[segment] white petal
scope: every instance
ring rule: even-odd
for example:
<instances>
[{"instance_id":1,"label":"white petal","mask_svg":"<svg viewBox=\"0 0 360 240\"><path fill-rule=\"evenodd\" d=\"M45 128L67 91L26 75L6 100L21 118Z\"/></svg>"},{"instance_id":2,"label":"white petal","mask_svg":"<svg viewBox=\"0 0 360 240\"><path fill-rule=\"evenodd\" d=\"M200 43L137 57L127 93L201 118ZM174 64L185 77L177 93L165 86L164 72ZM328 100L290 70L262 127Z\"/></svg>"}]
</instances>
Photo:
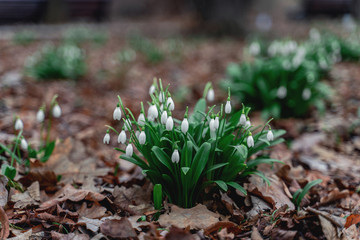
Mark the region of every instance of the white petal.
<instances>
[{"instance_id":1,"label":"white petal","mask_svg":"<svg viewBox=\"0 0 360 240\"><path fill-rule=\"evenodd\" d=\"M231 112L231 105L230 101L227 101L226 105L225 106L225 112L226 114L230 114Z\"/></svg>"},{"instance_id":2,"label":"white petal","mask_svg":"<svg viewBox=\"0 0 360 240\"><path fill-rule=\"evenodd\" d=\"M216 131L215 124L215 120L213 119L211 119L209 125L210 131L215 132Z\"/></svg>"},{"instance_id":3,"label":"white petal","mask_svg":"<svg viewBox=\"0 0 360 240\"><path fill-rule=\"evenodd\" d=\"M207 94L207 100L210 102L214 101L215 97L214 90L211 88L210 88Z\"/></svg>"},{"instance_id":4,"label":"white petal","mask_svg":"<svg viewBox=\"0 0 360 240\"><path fill-rule=\"evenodd\" d=\"M141 131L140 135L139 136L139 142L141 145L145 144L146 140L146 135L144 131Z\"/></svg>"},{"instance_id":5,"label":"white petal","mask_svg":"<svg viewBox=\"0 0 360 240\"><path fill-rule=\"evenodd\" d=\"M36 119L38 123L40 123L44 121L45 117L44 111L41 109L37 112L36 117Z\"/></svg>"},{"instance_id":6,"label":"white petal","mask_svg":"<svg viewBox=\"0 0 360 240\"><path fill-rule=\"evenodd\" d=\"M109 144L110 142L110 134L108 133L106 133L103 140L104 144Z\"/></svg>"},{"instance_id":7,"label":"white petal","mask_svg":"<svg viewBox=\"0 0 360 240\"><path fill-rule=\"evenodd\" d=\"M138 119L138 123L140 126L144 126L145 124L145 117L143 113L140 113Z\"/></svg>"},{"instance_id":8,"label":"white petal","mask_svg":"<svg viewBox=\"0 0 360 240\"><path fill-rule=\"evenodd\" d=\"M133 154L133 147L131 143L129 144L128 144L125 151L127 156L131 157Z\"/></svg>"},{"instance_id":9,"label":"white petal","mask_svg":"<svg viewBox=\"0 0 360 240\"><path fill-rule=\"evenodd\" d=\"M130 119L126 119L128 120L125 120L124 125L124 127L126 131L130 131L130 130L132 127Z\"/></svg>"},{"instance_id":10,"label":"white petal","mask_svg":"<svg viewBox=\"0 0 360 240\"><path fill-rule=\"evenodd\" d=\"M60 117L62 112L60 107L58 104L54 106L52 110L52 114L55 118L59 118Z\"/></svg>"},{"instance_id":11,"label":"white petal","mask_svg":"<svg viewBox=\"0 0 360 240\"><path fill-rule=\"evenodd\" d=\"M251 122L248 120L247 120L244 127L246 128L244 129L247 129L251 127Z\"/></svg>"},{"instance_id":12,"label":"white petal","mask_svg":"<svg viewBox=\"0 0 360 240\"><path fill-rule=\"evenodd\" d=\"M21 147L24 151L28 150L28 145L27 141L23 138L21 140Z\"/></svg>"},{"instance_id":13,"label":"white petal","mask_svg":"<svg viewBox=\"0 0 360 240\"><path fill-rule=\"evenodd\" d=\"M188 131L189 127L189 124L187 118L184 118L181 124L181 130L184 134Z\"/></svg>"},{"instance_id":14,"label":"white petal","mask_svg":"<svg viewBox=\"0 0 360 240\"><path fill-rule=\"evenodd\" d=\"M240 119L239 124L243 126L246 124L246 118L245 114L241 114L241 115Z\"/></svg>"},{"instance_id":15,"label":"white petal","mask_svg":"<svg viewBox=\"0 0 360 240\"><path fill-rule=\"evenodd\" d=\"M167 112L165 111L163 111L161 117L161 122L162 124L166 124L168 116L167 117Z\"/></svg>"},{"instance_id":16,"label":"white petal","mask_svg":"<svg viewBox=\"0 0 360 240\"><path fill-rule=\"evenodd\" d=\"M21 119L19 118L18 117L15 123L15 130L22 130L23 128L23 123Z\"/></svg>"},{"instance_id":17,"label":"white petal","mask_svg":"<svg viewBox=\"0 0 360 240\"><path fill-rule=\"evenodd\" d=\"M254 141L252 136L248 136L247 140L247 144L249 148L254 146Z\"/></svg>"},{"instance_id":18,"label":"white petal","mask_svg":"<svg viewBox=\"0 0 360 240\"><path fill-rule=\"evenodd\" d=\"M116 107L113 113L113 119L116 120L121 120L121 112L120 107Z\"/></svg>"},{"instance_id":19,"label":"white petal","mask_svg":"<svg viewBox=\"0 0 360 240\"><path fill-rule=\"evenodd\" d=\"M274 138L273 134L271 130L269 130L267 134L267 140L269 141L273 141L274 139Z\"/></svg>"},{"instance_id":20,"label":"white petal","mask_svg":"<svg viewBox=\"0 0 360 240\"><path fill-rule=\"evenodd\" d=\"M126 134L124 130L122 130L118 137L118 143L120 143L125 144L126 140Z\"/></svg>"},{"instance_id":21,"label":"white petal","mask_svg":"<svg viewBox=\"0 0 360 240\"><path fill-rule=\"evenodd\" d=\"M154 85L151 85L149 89L149 95L151 95L155 93L155 89L156 90Z\"/></svg>"},{"instance_id":22,"label":"white petal","mask_svg":"<svg viewBox=\"0 0 360 240\"><path fill-rule=\"evenodd\" d=\"M218 129L219 127L219 117L216 117L215 120L215 128Z\"/></svg>"},{"instance_id":23,"label":"white petal","mask_svg":"<svg viewBox=\"0 0 360 240\"><path fill-rule=\"evenodd\" d=\"M175 149L172 155L171 159L173 163L178 163L180 159L179 153L177 149Z\"/></svg>"},{"instance_id":24,"label":"white petal","mask_svg":"<svg viewBox=\"0 0 360 240\"><path fill-rule=\"evenodd\" d=\"M173 119L170 115L170 118L169 116L166 122L166 130L171 131L173 129L174 121L173 123Z\"/></svg>"},{"instance_id":25,"label":"white petal","mask_svg":"<svg viewBox=\"0 0 360 240\"><path fill-rule=\"evenodd\" d=\"M173 111L175 107L174 102L170 96L167 100L167 105L166 103L167 106L170 111Z\"/></svg>"}]
</instances>

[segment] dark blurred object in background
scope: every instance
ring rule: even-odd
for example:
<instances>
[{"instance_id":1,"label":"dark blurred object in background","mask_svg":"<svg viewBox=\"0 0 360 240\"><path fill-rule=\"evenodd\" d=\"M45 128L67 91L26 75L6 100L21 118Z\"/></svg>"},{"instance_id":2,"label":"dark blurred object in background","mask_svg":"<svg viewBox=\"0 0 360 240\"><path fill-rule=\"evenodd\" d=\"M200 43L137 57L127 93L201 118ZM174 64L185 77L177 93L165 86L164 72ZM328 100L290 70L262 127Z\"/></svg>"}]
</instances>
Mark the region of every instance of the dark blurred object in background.
<instances>
[{"instance_id":1,"label":"dark blurred object in background","mask_svg":"<svg viewBox=\"0 0 360 240\"><path fill-rule=\"evenodd\" d=\"M46 8L47 0L0 0L0 23L3 24L13 23L26 22L38 22L43 19Z\"/></svg>"},{"instance_id":2,"label":"dark blurred object in background","mask_svg":"<svg viewBox=\"0 0 360 240\"><path fill-rule=\"evenodd\" d=\"M359 17L360 7L360 0L303 0L303 5L306 16L312 16L320 14L327 15L335 16L344 14L348 13L352 13L355 17Z\"/></svg>"}]
</instances>

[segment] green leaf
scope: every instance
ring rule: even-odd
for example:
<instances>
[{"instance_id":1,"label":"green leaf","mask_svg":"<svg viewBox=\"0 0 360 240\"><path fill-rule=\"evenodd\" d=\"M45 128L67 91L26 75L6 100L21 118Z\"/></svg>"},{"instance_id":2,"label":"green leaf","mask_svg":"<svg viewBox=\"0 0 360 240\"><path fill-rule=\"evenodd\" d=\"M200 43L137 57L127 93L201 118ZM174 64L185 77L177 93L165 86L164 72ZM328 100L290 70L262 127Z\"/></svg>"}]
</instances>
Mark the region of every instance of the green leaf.
<instances>
[{"instance_id":1,"label":"green leaf","mask_svg":"<svg viewBox=\"0 0 360 240\"><path fill-rule=\"evenodd\" d=\"M182 167L181 169L185 176L187 174L190 169L189 167Z\"/></svg>"},{"instance_id":2,"label":"green leaf","mask_svg":"<svg viewBox=\"0 0 360 240\"><path fill-rule=\"evenodd\" d=\"M206 100L203 98L202 98L196 103L193 114L191 115L189 119L190 123L198 122L202 120L203 117L201 113L204 113L206 109Z\"/></svg>"},{"instance_id":3,"label":"green leaf","mask_svg":"<svg viewBox=\"0 0 360 240\"><path fill-rule=\"evenodd\" d=\"M210 144L206 142L204 143L203 143L194 157L192 165L190 170L192 177L192 182L196 184L202 174L209 159L209 155L211 147L211 144Z\"/></svg>"},{"instance_id":4,"label":"green leaf","mask_svg":"<svg viewBox=\"0 0 360 240\"><path fill-rule=\"evenodd\" d=\"M160 210L162 207L162 185L160 184L155 184L154 186L153 195L154 207L156 210Z\"/></svg>"},{"instance_id":5,"label":"green leaf","mask_svg":"<svg viewBox=\"0 0 360 240\"><path fill-rule=\"evenodd\" d=\"M214 181L222 190L226 192L228 189L228 187L226 183L225 182L220 180L215 180L217 181Z\"/></svg>"},{"instance_id":6,"label":"green leaf","mask_svg":"<svg viewBox=\"0 0 360 240\"><path fill-rule=\"evenodd\" d=\"M227 186L228 185L238 190L244 194L245 195L247 195L247 191L241 186L237 183L235 182L227 182Z\"/></svg>"},{"instance_id":7,"label":"green leaf","mask_svg":"<svg viewBox=\"0 0 360 240\"><path fill-rule=\"evenodd\" d=\"M266 163L264 164L280 163L285 164L281 161L276 159L266 158L255 158L257 159L249 160L247 163L247 167L249 168L253 168L260 164Z\"/></svg>"},{"instance_id":8,"label":"green leaf","mask_svg":"<svg viewBox=\"0 0 360 240\"><path fill-rule=\"evenodd\" d=\"M13 180L16 175L16 169L14 167L7 164L3 164L1 167L1 171L2 175L4 175L8 177L9 179Z\"/></svg>"},{"instance_id":9,"label":"green leaf","mask_svg":"<svg viewBox=\"0 0 360 240\"><path fill-rule=\"evenodd\" d=\"M225 166L229 164L227 161L226 163L222 163L216 164L210 167L206 172L206 174L220 168Z\"/></svg>"},{"instance_id":10,"label":"green leaf","mask_svg":"<svg viewBox=\"0 0 360 240\"><path fill-rule=\"evenodd\" d=\"M171 160L169 156L160 148L157 146L153 146L152 148L152 152L154 153L156 157L162 164L168 168L171 173L173 173L173 169L171 164ZM175 175L174 173L173 175Z\"/></svg>"},{"instance_id":11,"label":"green leaf","mask_svg":"<svg viewBox=\"0 0 360 240\"><path fill-rule=\"evenodd\" d=\"M296 201L296 205L299 206L301 202L301 201L304 197L309 191L310 189L316 185L321 183L322 181L321 179L317 179L317 180L312 181L307 184L301 192L298 197Z\"/></svg>"},{"instance_id":12,"label":"green leaf","mask_svg":"<svg viewBox=\"0 0 360 240\"><path fill-rule=\"evenodd\" d=\"M45 156L41 157L40 162L46 162L50 157L53 152L53 151L55 147L55 141L54 141L50 142L50 143L46 145L44 155Z\"/></svg>"}]
</instances>

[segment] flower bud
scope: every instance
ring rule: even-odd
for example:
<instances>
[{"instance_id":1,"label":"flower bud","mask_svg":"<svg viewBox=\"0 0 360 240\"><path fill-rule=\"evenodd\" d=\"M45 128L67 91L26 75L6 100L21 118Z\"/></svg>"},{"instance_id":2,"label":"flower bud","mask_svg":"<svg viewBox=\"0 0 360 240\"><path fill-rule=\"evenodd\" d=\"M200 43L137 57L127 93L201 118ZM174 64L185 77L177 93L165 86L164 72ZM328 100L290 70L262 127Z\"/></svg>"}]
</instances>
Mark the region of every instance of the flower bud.
<instances>
[{"instance_id":1,"label":"flower bud","mask_svg":"<svg viewBox=\"0 0 360 240\"><path fill-rule=\"evenodd\" d=\"M130 131L132 127L132 125L130 119L128 119L124 121L124 127L125 131Z\"/></svg>"},{"instance_id":2,"label":"flower bud","mask_svg":"<svg viewBox=\"0 0 360 240\"><path fill-rule=\"evenodd\" d=\"M173 128L174 124L172 116L170 116L167 118L166 125L166 130L171 131Z\"/></svg>"},{"instance_id":3,"label":"flower bud","mask_svg":"<svg viewBox=\"0 0 360 240\"><path fill-rule=\"evenodd\" d=\"M181 130L185 135L186 133L187 132L189 128L189 124L187 118L184 118L181 124Z\"/></svg>"},{"instance_id":4,"label":"flower bud","mask_svg":"<svg viewBox=\"0 0 360 240\"><path fill-rule=\"evenodd\" d=\"M120 143L125 144L126 140L126 132L123 130L122 130L119 135L118 138L118 143Z\"/></svg>"},{"instance_id":5,"label":"flower bud","mask_svg":"<svg viewBox=\"0 0 360 240\"><path fill-rule=\"evenodd\" d=\"M154 85L151 85L149 89L149 95L150 95L154 94L156 89Z\"/></svg>"},{"instance_id":6,"label":"flower bud","mask_svg":"<svg viewBox=\"0 0 360 240\"><path fill-rule=\"evenodd\" d=\"M43 109L39 109L39 110L36 115L36 119L38 123L42 123L43 122L45 118L45 114Z\"/></svg>"},{"instance_id":7,"label":"flower bud","mask_svg":"<svg viewBox=\"0 0 360 240\"><path fill-rule=\"evenodd\" d=\"M138 122L139 126L144 126L146 121L145 122L145 117L143 113L140 113L138 118Z\"/></svg>"},{"instance_id":8,"label":"flower bud","mask_svg":"<svg viewBox=\"0 0 360 240\"><path fill-rule=\"evenodd\" d=\"M171 159L173 163L179 163L180 158L179 154L178 149L175 149L173 153L172 154Z\"/></svg>"},{"instance_id":9,"label":"flower bud","mask_svg":"<svg viewBox=\"0 0 360 240\"><path fill-rule=\"evenodd\" d=\"M267 134L267 140L269 141L273 141L274 139L273 133L270 129Z\"/></svg>"},{"instance_id":10,"label":"flower bud","mask_svg":"<svg viewBox=\"0 0 360 240\"><path fill-rule=\"evenodd\" d=\"M24 126L23 127L23 123L21 119L19 118L17 118L15 124L14 128L16 129L14 130L22 130Z\"/></svg>"},{"instance_id":11,"label":"flower bud","mask_svg":"<svg viewBox=\"0 0 360 240\"><path fill-rule=\"evenodd\" d=\"M107 131L103 139L103 143L105 144L109 144L110 142L110 136L109 131Z\"/></svg>"},{"instance_id":12,"label":"flower bud","mask_svg":"<svg viewBox=\"0 0 360 240\"><path fill-rule=\"evenodd\" d=\"M170 97L168 97L167 101L167 105L166 103L168 109L171 111L173 111L175 107L173 99Z\"/></svg>"},{"instance_id":13,"label":"flower bud","mask_svg":"<svg viewBox=\"0 0 360 240\"><path fill-rule=\"evenodd\" d=\"M52 109L52 113L53 117L58 118L60 117L62 112L60 107L57 103Z\"/></svg>"},{"instance_id":14,"label":"flower bud","mask_svg":"<svg viewBox=\"0 0 360 240\"><path fill-rule=\"evenodd\" d=\"M149 107L148 114L148 118L156 119L158 116L158 111L156 107L156 105L152 105Z\"/></svg>"},{"instance_id":15,"label":"flower bud","mask_svg":"<svg viewBox=\"0 0 360 240\"><path fill-rule=\"evenodd\" d=\"M146 135L144 131L141 131L141 132L138 139L139 139L139 143L142 145L145 144L146 140Z\"/></svg>"},{"instance_id":16,"label":"flower bud","mask_svg":"<svg viewBox=\"0 0 360 240\"><path fill-rule=\"evenodd\" d=\"M165 100L165 96L164 92L161 92L160 90L159 97L159 102L163 103Z\"/></svg>"},{"instance_id":17,"label":"flower bud","mask_svg":"<svg viewBox=\"0 0 360 240\"><path fill-rule=\"evenodd\" d=\"M215 119L212 118L210 121L209 125L210 131L215 132L216 131L215 124Z\"/></svg>"},{"instance_id":18,"label":"flower bud","mask_svg":"<svg viewBox=\"0 0 360 240\"><path fill-rule=\"evenodd\" d=\"M246 117L244 113L242 113L240 118L239 123L240 125L245 126L246 122Z\"/></svg>"},{"instance_id":19,"label":"flower bud","mask_svg":"<svg viewBox=\"0 0 360 240\"><path fill-rule=\"evenodd\" d=\"M250 120L247 120L245 123L245 124L244 128L247 129L251 127L251 123Z\"/></svg>"},{"instance_id":20,"label":"flower bud","mask_svg":"<svg viewBox=\"0 0 360 240\"><path fill-rule=\"evenodd\" d=\"M26 151L28 150L28 144L26 140L24 139L26 138L22 138L21 140L21 144L20 145L23 150Z\"/></svg>"},{"instance_id":21,"label":"flower bud","mask_svg":"<svg viewBox=\"0 0 360 240\"><path fill-rule=\"evenodd\" d=\"M247 138L247 145L249 148L254 147L254 140L252 136L253 135L249 135Z\"/></svg>"},{"instance_id":22,"label":"flower bud","mask_svg":"<svg viewBox=\"0 0 360 240\"><path fill-rule=\"evenodd\" d=\"M207 100L210 102L214 101L215 97L214 91L213 88L210 88L208 91L207 96Z\"/></svg>"},{"instance_id":23,"label":"flower bud","mask_svg":"<svg viewBox=\"0 0 360 240\"><path fill-rule=\"evenodd\" d=\"M119 106L118 104L113 113L113 119L116 120L121 120L121 114L122 116L121 111Z\"/></svg>"},{"instance_id":24,"label":"flower bud","mask_svg":"<svg viewBox=\"0 0 360 240\"><path fill-rule=\"evenodd\" d=\"M161 117L161 122L162 124L166 124L168 116L167 113L167 111L163 111Z\"/></svg>"},{"instance_id":25,"label":"flower bud","mask_svg":"<svg viewBox=\"0 0 360 240\"><path fill-rule=\"evenodd\" d=\"M133 148L132 143L129 143L126 148L125 153L126 151L126 156L131 157L132 157L133 153Z\"/></svg>"},{"instance_id":26,"label":"flower bud","mask_svg":"<svg viewBox=\"0 0 360 240\"><path fill-rule=\"evenodd\" d=\"M219 128L219 118L217 115L215 118L215 126L214 124L216 130L217 129Z\"/></svg>"},{"instance_id":27,"label":"flower bud","mask_svg":"<svg viewBox=\"0 0 360 240\"><path fill-rule=\"evenodd\" d=\"M277 91L277 97L281 99L285 98L287 94L287 90L285 86L280 86Z\"/></svg>"},{"instance_id":28,"label":"flower bud","mask_svg":"<svg viewBox=\"0 0 360 240\"><path fill-rule=\"evenodd\" d=\"M226 114L230 114L231 112L231 102L228 100L226 103L225 108L225 112Z\"/></svg>"}]
</instances>

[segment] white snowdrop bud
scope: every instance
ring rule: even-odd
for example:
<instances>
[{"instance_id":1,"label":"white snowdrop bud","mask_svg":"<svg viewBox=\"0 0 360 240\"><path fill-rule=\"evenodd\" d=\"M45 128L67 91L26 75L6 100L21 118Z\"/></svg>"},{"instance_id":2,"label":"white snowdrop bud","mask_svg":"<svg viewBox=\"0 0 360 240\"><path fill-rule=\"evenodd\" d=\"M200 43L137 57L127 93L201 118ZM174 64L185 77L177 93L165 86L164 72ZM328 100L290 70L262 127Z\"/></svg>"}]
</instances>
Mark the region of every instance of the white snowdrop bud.
<instances>
[{"instance_id":1,"label":"white snowdrop bud","mask_svg":"<svg viewBox=\"0 0 360 240\"><path fill-rule=\"evenodd\" d=\"M247 138L247 145L250 149L250 147L254 147L254 140L252 136L253 135L249 135Z\"/></svg>"},{"instance_id":2,"label":"white snowdrop bud","mask_svg":"<svg viewBox=\"0 0 360 240\"><path fill-rule=\"evenodd\" d=\"M129 143L126 148L125 153L126 151L126 156L131 157L132 157L133 153L133 147L131 143Z\"/></svg>"},{"instance_id":3,"label":"white snowdrop bud","mask_svg":"<svg viewBox=\"0 0 360 240\"><path fill-rule=\"evenodd\" d=\"M167 111L163 111L161 117L161 123L165 125L167 121L168 115L167 116Z\"/></svg>"},{"instance_id":4,"label":"white snowdrop bud","mask_svg":"<svg viewBox=\"0 0 360 240\"><path fill-rule=\"evenodd\" d=\"M180 158L179 154L178 149L175 149L173 153L172 154L171 159L173 163L179 163Z\"/></svg>"},{"instance_id":5,"label":"white snowdrop bud","mask_svg":"<svg viewBox=\"0 0 360 240\"><path fill-rule=\"evenodd\" d=\"M119 105L115 108L115 109L113 113L113 119L116 120L121 120L121 114L122 116L121 111Z\"/></svg>"},{"instance_id":6,"label":"white snowdrop bud","mask_svg":"<svg viewBox=\"0 0 360 240\"><path fill-rule=\"evenodd\" d=\"M144 126L145 124L145 117L143 113L140 113L138 118L138 122L139 126Z\"/></svg>"},{"instance_id":7,"label":"white snowdrop bud","mask_svg":"<svg viewBox=\"0 0 360 240\"><path fill-rule=\"evenodd\" d=\"M285 98L287 94L287 90L286 87L282 86L280 86L277 91L277 97L281 99Z\"/></svg>"},{"instance_id":8,"label":"white snowdrop bud","mask_svg":"<svg viewBox=\"0 0 360 240\"><path fill-rule=\"evenodd\" d=\"M214 101L215 97L214 90L211 88L210 88L207 94L207 100L210 102Z\"/></svg>"},{"instance_id":9,"label":"white snowdrop bud","mask_svg":"<svg viewBox=\"0 0 360 240\"><path fill-rule=\"evenodd\" d=\"M230 114L231 112L231 102L228 100L226 103L225 108L225 112L226 114Z\"/></svg>"},{"instance_id":10,"label":"white snowdrop bud","mask_svg":"<svg viewBox=\"0 0 360 240\"><path fill-rule=\"evenodd\" d=\"M181 124L181 130L185 135L186 133L187 132L189 128L189 124L187 118L184 118Z\"/></svg>"},{"instance_id":11,"label":"white snowdrop bud","mask_svg":"<svg viewBox=\"0 0 360 240\"><path fill-rule=\"evenodd\" d=\"M219 117L217 117L219 116L215 117L215 126L214 124L216 130L217 129L219 128Z\"/></svg>"},{"instance_id":12,"label":"white snowdrop bud","mask_svg":"<svg viewBox=\"0 0 360 240\"><path fill-rule=\"evenodd\" d=\"M139 139L139 143L142 145L145 144L146 140L146 135L144 131L141 131L141 132L138 139Z\"/></svg>"},{"instance_id":13,"label":"white snowdrop bud","mask_svg":"<svg viewBox=\"0 0 360 240\"><path fill-rule=\"evenodd\" d=\"M269 141L273 141L274 139L273 133L270 129L267 134L267 140Z\"/></svg>"},{"instance_id":14,"label":"white snowdrop bud","mask_svg":"<svg viewBox=\"0 0 360 240\"><path fill-rule=\"evenodd\" d=\"M246 117L244 113L242 113L240 118L239 123L240 125L245 126L246 122Z\"/></svg>"},{"instance_id":15,"label":"white snowdrop bud","mask_svg":"<svg viewBox=\"0 0 360 240\"><path fill-rule=\"evenodd\" d=\"M29 150L28 149L28 144L26 140L24 139L26 138L22 138L21 140L21 144L20 144L22 149L25 151Z\"/></svg>"},{"instance_id":16,"label":"white snowdrop bud","mask_svg":"<svg viewBox=\"0 0 360 240\"><path fill-rule=\"evenodd\" d=\"M128 119L124 121L124 127L126 131L131 131L129 130L133 127L132 126L130 119Z\"/></svg>"},{"instance_id":17,"label":"white snowdrop bud","mask_svg":"<svg viewBox=\"0 0 360 240\"><path fill-rule=\"evenodd\" d=\"M168 97L167 102L167 104L166 104L169 110L172 111L174 110L175 106L173 99L170 97Z\"/></svg>"},{"instance_id":18,"label":"white snowdrop bud","mask_svg":"<svg viewBox=\"0 0 360 240\"><path fill-rule=\"evenodd\" d=\"M42 123L43 122L45 118L45 114L43 110L44 109L39 109L39 110L36 115L36 119L38 123Z\"/></svg>"},{"instance_id":19,"label":"white snowdrop bud","mask_svg":"<svg viewBox=\"0 0 360 240\"><path fill-rule=\"evenodd\" d=\"M173 119L170 115L167 119L166 124L166 130L171 131L172 130L174 125Z\"/></svg>"},{"instance_id":20,"label":"white snowdrop bud","mask_svg":"<svg viewBox=\"0 0 360 240\"><path fill-rule=\"evenodd\" d=\"M158 109L157 111L156 105L152 105L149 107L148 114L148 118L151 118L156 119L158 116Z\"/></svg>"},{"instance_id":21,"label":"white snowdrop bud","mask_svg":"<svg viewBox=\"0 0 360 240\"><path fill-rule=\"evenodd\" d=\"M154 85L151 85L149 89L149 95L150 95L154 94L156 89Z\"/></svg>"},{"instance_id":22,"label":"white snowdrop bud","mask_svg":"<svg viewBox=\"0 0 360 240\"><path fill-rule=\"evenodd\" d=\"M305 101L310 99L311 95L311 90L307 88L305 88L302 93L302 97Z\"/></svg>"},{"instance_id":23,"label":"white snowdrop bud","mask_svg":"<svg viewBox=\"0 0 360 240\"><path fill-rule=\"evenodd\" d=\"M160 110L163 111L164 109L164 105L162 103L160 106Z\"/></svg>"},{"instance_id":24,"label":"white snowdrop bud","mask_svg":"<svg viewBox=\"0 0 360 240\"><path fill-rule=\"evenodd\" d=\"M215 119L212 118L210 121L209 125L210 131L215 132L216 131L215 124Z\"/></svg>"},{"instance_id":25,"label":"white snowdrop bud","mask_svg":"<svg viewBox=\"0 0 360 240\"><path fill-rule=\"evenodd\" d=\"M60 117L62 112L60 107L57 103L52 109L52 113L53 117L58 118Z\"/></svg>"},{"instance_id":26,"label":"white snowdrop bud","mask_svg":"<svg viewBox=\"0 0 360 240\"><path fill-rule=\"evenodd\" d=\"M247 129L251 127L251 123L250 120L247 120L245 123L245 124L244 128Z\"/></svg>"},{"instance_id":27,"label":"white snowdrop bud","mask_svg":"<svg viewBox=\"0 0 360 240\"><path fill-rule=\"evenodd\" d=\"M125 144L126 140L126 132L123 130L122 130L119 135L118 138L118 143L120 143Z\"/></svg>"},{"instance_id":28,"label":"white snowdrop bud","mask_svg":"<svg viewBox=\"0 0 360 240\"><path fill-rule=\"evenodd\" d=\"M163 103L165 100L165 96L163 92L160 92L159 95L159 102Z\"/></svg>"},{"instance_id":29,"label":"white snowdrop bud","mask_svg":"<svg viewBox=\"0 0 360 240\"><path fill-rule=\"evenodd\" d=\"M109 144L110 142L110 135L108 131L107 131L103 139L103 143L105 144Z\"/></svg>"},{"instance_id":30,"label":"white snowdrop bud","mask_svg":"<svg viewBox=\"0 0 360 240\"><path fill-rule=\"evenodd\" d=\"M137 139L139 139L140 131L136 130L135 135Z\"/></svg>"},{"instance_id":31,"label":"white snowdrop bud","mask_svg":"<svg viewBox=\"0 0 360 240\"><path fill-rule=\"evenodd\" d=\"M21 119L19 118L17 118L15 122L15 127L14 125L15 130L22 130L24 126L23 127L23 123Z\"/></svg>"},{"instance_id":32,"label":"white snowdrop bud","mask_svg":"<svg viewBox=\"0 0 360 240\"><path fill-rule=\"evenodd\" d=\"M253 42L249 47L249 51L252 56L257 56L260 52L261 48L260 50L260 44L257 42Z\"/></svg>"}]
</instances>

